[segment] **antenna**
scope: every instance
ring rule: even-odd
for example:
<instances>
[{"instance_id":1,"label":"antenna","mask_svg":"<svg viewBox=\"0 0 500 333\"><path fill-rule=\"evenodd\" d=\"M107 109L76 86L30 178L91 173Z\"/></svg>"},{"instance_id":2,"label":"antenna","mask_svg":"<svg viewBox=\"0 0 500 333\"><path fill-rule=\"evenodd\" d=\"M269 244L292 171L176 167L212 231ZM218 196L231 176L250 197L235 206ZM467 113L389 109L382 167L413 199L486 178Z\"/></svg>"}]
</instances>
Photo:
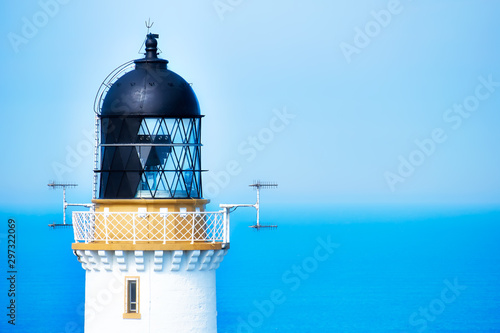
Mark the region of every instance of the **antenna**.
<instances>
[{"instance_id":1,"label":"antenna","mask_svg":"<svg viewBox=\"0 0 500 333\"><path fill-rule=\"evenodd\" d=\"M268 182L254 181L254 183L248 186L255 188L257 192L257 199L255 204L221 204L220 207L225 209L227 213L233 212L240 207L255 207L257 215L256 218L256 224L248 227L258 230L265 228L274 229L278 227L277 225L266 225L260 224L260 188L266 189L273 188L277 188L279 184Z\"/></svg>"},{"instance_id":2,"label":"antenna","mask_svg":"<svg viewBox=\"0 0 500 333\"><path fill-rule=\"evenodd\" d=\"M71 224L67 224L66 221L66 210L67 206L76 206L93 207L93 205L91 204L73 204L67 203L66 198L66 188L70 188L78 186L78 184L70 183L60 183L52 182L47 185L53 189L62 188L63 190L63 224L59 224L53 223L48 225L48 226L53 228L58 227L70 227L73 225Z\"/></svg>"},{"instance_id":3,"label":"antenna","mask_svg":"<svg viewBox=\"0 0 500 333\"><path fill-rule=\"evenodd\" d=\"M269 182L265 182L255 181L254 184L249 185L249 186L254 188L257 192L256 211L257 209L257 220L255 225L250 226L250 228L256 228L254 229L258 230L261 228L270 228L272 229L277 228L277 225L261 225L260 222L260 189L263 188L265 189L276 188L278 187L278 184Z\"/></svg>"}]
</instances>

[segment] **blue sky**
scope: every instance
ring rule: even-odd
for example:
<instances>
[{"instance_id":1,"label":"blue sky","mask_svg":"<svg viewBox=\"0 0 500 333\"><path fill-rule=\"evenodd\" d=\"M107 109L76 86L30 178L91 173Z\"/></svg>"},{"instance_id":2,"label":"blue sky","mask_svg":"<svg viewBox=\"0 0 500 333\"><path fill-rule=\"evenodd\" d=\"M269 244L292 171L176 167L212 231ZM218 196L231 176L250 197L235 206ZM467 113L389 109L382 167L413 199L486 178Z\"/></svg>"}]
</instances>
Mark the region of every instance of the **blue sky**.
<instances>
[{"instance_id":1,"label":"blue sky","mask_svg":"<svg viewBox=\"0 0 500 333\"><path fill-rule=\"evenodd\" d=\"M58 208L62 194L47 190L46 184L51 180L79 183L79 187L69 193L69 201L87 202L91 199L92 161L89 136L93 130L93 104L96 91L107 74L124 62L141 57L139 50L147 32L143 22L149 18L155 22L152 31L160 35L159 46L171 69L193 84L203 115L203 167L211 171L204 174L205 195L215 203L253 201L255 196L247 187L255 178L279 182L280 190L265 192L267 202L279 204L312 203L323 205L346 204L500 204L500 152L498 147L500 118L500 44L498 40L500 3L489 1L313 1L222 0L218 1L144 1L8 0L1 2L2 117L1 132L4 148L0 172L4 178L0 201L3 210L23 209Z\"/></svg>"}]
</instances>

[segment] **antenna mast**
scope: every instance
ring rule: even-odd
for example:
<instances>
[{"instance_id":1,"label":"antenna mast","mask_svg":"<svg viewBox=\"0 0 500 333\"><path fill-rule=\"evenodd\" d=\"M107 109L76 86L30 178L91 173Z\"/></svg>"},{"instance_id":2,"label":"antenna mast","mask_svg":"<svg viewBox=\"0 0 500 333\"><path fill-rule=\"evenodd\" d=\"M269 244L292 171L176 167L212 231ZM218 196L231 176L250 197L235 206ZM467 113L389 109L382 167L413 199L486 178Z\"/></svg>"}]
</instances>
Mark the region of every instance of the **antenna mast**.
<instances>
[{"instance_id":1,"label":"antenna mast","mask_svg":"<svg viewBox=\"0 0 500 333\"><path fill-rule=\"evenodd\" d=\"M274 229L278 227L277 225L264 225L260 224L260 188L266 189L275 188L279 187L277 183L267 182L255 181L254 183L248 186L255 188L257 192L257 199L255 204L221 204L220 207L226 209L228 213L233 211L240 207L254 207L256 210L256 224L248 227L258 230L262 228L267 228Z\"/></svg>"},{"instance_id":2,"label":"antenna mast","mask_svg":"<svg viewBox=\"0 0 500 333\"><path fill-rule=\"evenodd\" d=\"M257 200L255 205L256 207L257 220L255 225L249 227L259 229L262 227L267 228L277 228L277 225L260 225L260 189L263 188L265 189L276 188L279 186L275 183L265 182L256 181L255 183L248 186L255 188L257 192Z\"/></svg>"},{"instance_id":3,"label":"antenna mast","mask_svg":"<svg viewBox=\"0 0 500 333\"><path fill-rule=\"evenodd\" d=\"M63 224L58 224L54 223L47 225L53 228L56 227L64 227L68 226L69 227L73 225L71 224L67 224L66 221L66 210L68 206L82 206L90 208L94 206L91 204L73 204L67 203L66 198L66 188L70 188L78 186L78 184L68 183L60 183L52 182L47 185L53 189L60 188L64 189L63 190Z\"/></svg>"}]
</instances>

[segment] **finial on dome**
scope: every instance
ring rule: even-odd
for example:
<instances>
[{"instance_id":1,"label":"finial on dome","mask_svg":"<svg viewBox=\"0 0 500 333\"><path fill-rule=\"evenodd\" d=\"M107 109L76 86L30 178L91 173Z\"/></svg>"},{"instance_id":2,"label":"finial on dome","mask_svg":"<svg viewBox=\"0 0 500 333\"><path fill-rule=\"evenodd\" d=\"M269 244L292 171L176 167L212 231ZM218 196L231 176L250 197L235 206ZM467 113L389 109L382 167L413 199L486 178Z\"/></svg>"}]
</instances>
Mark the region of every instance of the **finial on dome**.
<instances>
[{"instance_id":1,"label":"finial on dome","mask_svg":"<svg viewBox=\"0 0 500 333\"><path fill-rule=\"evenodd\" d=\"M158 51L157 44L157 39L155 38L159 38L159 34L155 34L149 33L146 40L145 45L146 46L145 51L146 49L145 58L148 59L157 59Z\"/></svg>"},{"instance_id":2,"label":"finial on dome","mask_svg":"<svg viewBox=\"0 0 500 333\"><path fill-rule=\"evenodd\" d=\"M147 33L147 38L145 43L146 49L145 58L148 59L157 59L158 52L157 45L157 40L155 39L159 38L159 35L150 33L150 29L154 24L154 22L151 22L149 17L148 21L145 21L145 24L148 30Z\"/></svg>"}]
</instances>

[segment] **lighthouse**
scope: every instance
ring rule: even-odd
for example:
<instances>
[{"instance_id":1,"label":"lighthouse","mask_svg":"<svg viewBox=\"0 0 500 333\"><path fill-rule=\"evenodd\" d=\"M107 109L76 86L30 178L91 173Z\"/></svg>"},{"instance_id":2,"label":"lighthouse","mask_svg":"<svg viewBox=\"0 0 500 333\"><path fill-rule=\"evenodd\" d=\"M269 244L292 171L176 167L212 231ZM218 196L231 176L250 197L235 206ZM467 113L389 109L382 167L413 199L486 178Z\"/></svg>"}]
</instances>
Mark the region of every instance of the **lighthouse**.
<instances>
[{"instance_id":1,"label":"lighthouse","mask_svg":"<svg viewBox=\"0 0 500 333\"><path fill-rule=\"evenodd\" d=\"M72 248L85 271L85 332L140 332L217 333L216 286L216 271L229 248L229 210L205 211L209 200L203 198L201 156L201 124L203 116L193 89L181 76L168 69L168 61L158 57L158 35L149 33L146 38L144 57L124 65L110 75L98 95L96 113L96 142L94 178L94 193L91 210L84 212L74 212L72 217L75 239Z\"/></svg>"}]
</instances>

